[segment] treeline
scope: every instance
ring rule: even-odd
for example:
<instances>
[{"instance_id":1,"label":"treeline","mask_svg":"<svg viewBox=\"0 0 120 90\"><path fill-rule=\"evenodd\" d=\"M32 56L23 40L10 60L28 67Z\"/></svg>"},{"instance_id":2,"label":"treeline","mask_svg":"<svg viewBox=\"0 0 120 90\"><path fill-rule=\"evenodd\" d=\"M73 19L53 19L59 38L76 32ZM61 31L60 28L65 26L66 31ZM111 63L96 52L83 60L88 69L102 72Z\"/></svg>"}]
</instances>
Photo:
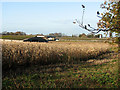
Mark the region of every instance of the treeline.
<instances>
[{"instance_id":1,"label":"treeline","mask_svg":"<svg viewBox=\"0 0 120 90\"><path fill-rule=\"evenodd\" d=\"M72 37L76 37L85 38L102 38L103 37L102 34L96 34L98 35L91 34L87 34L87 35L84 33L80 34L78 35L80 36L72 35Z\"/></svg>"},{"instance_id":2,"label":"treeline","mask_svg":"<svg viewBox=\"0 0 120 90\"><path fill-rule=\"evenodd\" d=\"M9 32L5 31L1 33L0 34L1 35L28 35L24 32L19 31L15 32ZM59 37L66 36L67 36L67 35L60 33L50 33L47 35L52 36ZM38 35L45 35L43 34L35 34ZM30 35L32 35L31 33Z\"/></svg>"},{"instance_id":3,"label":"treeline","mask_svg":"<svg viewBox=\"0 0 120 90\"><path fill-rule=\"evenodd\" d=\"M0 34L3 35L26 35L26 33L24 32L19 31L15 32L9 32L5 31L1 33Z\"/></svg>"},{"instance_id":4,"label":"treeline","mask_svg":"<svg viewBox=\"0 0 120 90\"><path fill-rule=\"evenodd\" d=\"M44 36L52 36L59 37L68 36L62 33L50 33L47 35ZM45 35L43 34L36 34L39 35Z\"/></svg>"},{"instance_id":5,"label":"treeline","mask_svg":"<svg viewBox=\"0 0 120 90\"><path fill-rule=\"evenodd\" d=\"M87 35L84 33L80 34L78 35L80 36L76 35L72 35L72 37L76 37L85 38L102 38L103 37L102 34L96 34L98 35L92 34L87 34ZM1 33L0 34L1 35L28 35L24 32L19 31L15 32L9 32L5 31ZM47 36L51 36L60 37L68 37L68 36L62 33L49 33ZM35 34L38 35L42 35L46 36L46 35L42 34ZM32 35L32 34L31 33L31 35Z\"/></svg>"}]
</instances>

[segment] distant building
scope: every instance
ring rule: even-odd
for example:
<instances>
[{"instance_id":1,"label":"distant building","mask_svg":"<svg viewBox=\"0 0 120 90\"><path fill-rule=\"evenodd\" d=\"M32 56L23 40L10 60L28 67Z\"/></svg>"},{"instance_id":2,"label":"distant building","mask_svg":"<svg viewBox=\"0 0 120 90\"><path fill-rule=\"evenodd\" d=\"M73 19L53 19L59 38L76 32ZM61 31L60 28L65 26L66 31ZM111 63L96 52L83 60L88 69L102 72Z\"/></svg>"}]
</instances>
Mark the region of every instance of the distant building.
<instances>
[{"instance_id":1,"label":"distant building","mask_svg":"<svg viewBox=\"0 0 120 90\"><path fill-rule=\"evenodd\" d=\"M47 40L46 36L44 35L38 35L35 37L39 37Z\"/></svg>"},{"instance_id":2,"label":"distant building","mask_svg":"<svg viewBox=\"0 0 120 90\"><path fill-rule=\"evenodd\" d=\"M102 34L99 34L99 38L102 38Z\"/></svg>"},{"instance_id":3,"label":"distant building","mask_svg":"<svg viewBox=\"0 0 120 90\"><path fill-rule=\"evenodd\" d=\"M42 38L46 36L43 35L39 35L35 37L42 37Z\"/></svg>"},{"instance_id":4,"label":"distant building","mask_svg":"<svg viewBox=\"0 0 120 90\"><path fill-rule=\"evenodd\" d=\"M56 41L56 37L54 36L46 36L46 39L49 41Z\"/></svg>"},{"instance_id":5,"label":"distant building","mask_svg":"<svg viewBox=\"0 0 120 90\"><path fill-rule=\"evenodd\" d=\"M55 38L57 37L53 36L46 36L42 35L38 35L36 36L31 38L25 39L24 38L24 42L43 42L54 41L58 41L60 40Z\"/></svg>"},{"instance_id":6,"label":"distant building","mask_svg":"<svg viewBox=\"0 0 120 90\"><path fill-rule=\"evenodd\" d=\"M36 37L38 36L34 37L22 40L25 42L49 42L47 40L41 37Z\"/></svg>"}]
</instances>

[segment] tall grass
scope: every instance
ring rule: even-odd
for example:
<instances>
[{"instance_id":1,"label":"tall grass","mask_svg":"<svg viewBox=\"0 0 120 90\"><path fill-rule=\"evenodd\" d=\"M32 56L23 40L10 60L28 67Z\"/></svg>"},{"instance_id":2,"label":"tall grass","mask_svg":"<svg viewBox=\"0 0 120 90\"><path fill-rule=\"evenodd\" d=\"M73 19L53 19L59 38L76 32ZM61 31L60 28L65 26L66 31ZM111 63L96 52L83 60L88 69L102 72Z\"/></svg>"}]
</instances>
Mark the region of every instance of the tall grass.
<instances>
[{"instance_id":1,"label":"tall grass","mask_svg":"<svg viewBox=\"0 0 120 90\"><path fill-rule=\"evenodd\" d=\"M19 66L20 65L26 66L38 64L36 65L43 65L59 63L72 63L81 61L91 59L89 58L94 58L101 54L105 53L109 51L110 45L108 44L103 43L99 43L91 42L93 43L83 42L64 42L48 43L28 42L11 42L3 41L2 44L2 63L3 69L6 69Z\"/></svg>"}]
</instances>

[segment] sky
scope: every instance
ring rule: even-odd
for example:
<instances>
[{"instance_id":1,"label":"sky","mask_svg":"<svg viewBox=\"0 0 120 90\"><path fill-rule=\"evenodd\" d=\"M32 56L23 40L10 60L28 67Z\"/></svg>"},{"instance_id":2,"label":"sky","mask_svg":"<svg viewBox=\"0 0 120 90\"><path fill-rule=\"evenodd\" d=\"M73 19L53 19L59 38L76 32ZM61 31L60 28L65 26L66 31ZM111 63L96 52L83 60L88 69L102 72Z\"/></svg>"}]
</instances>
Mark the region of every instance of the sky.
<instances>
[{"instance_id":1,"label":"sky","mask_svg":"<svg viewBox=\"0 0 120 90\"><path fill-rule=\"evenodd\" d=\"M102 12L104 11L100 8L100 4L104 2L2 2L2 31L14 32L19 31L26 32L24 33L31 34L41 34L41 33L46 35L50 33L63 33L70 36L71 35L78 35L84 33L86 34L91 33L81 28L76 24L73 24L73 22L76 18L77 19L81 21L82 15L82 10L83 10L81 5L85 5L85 12L83 21L85 25L89 23L92 26L97 28L97 22L98 22L100 18L98 18L96 12L98 11Z\"/></svg>"}]
</instances>

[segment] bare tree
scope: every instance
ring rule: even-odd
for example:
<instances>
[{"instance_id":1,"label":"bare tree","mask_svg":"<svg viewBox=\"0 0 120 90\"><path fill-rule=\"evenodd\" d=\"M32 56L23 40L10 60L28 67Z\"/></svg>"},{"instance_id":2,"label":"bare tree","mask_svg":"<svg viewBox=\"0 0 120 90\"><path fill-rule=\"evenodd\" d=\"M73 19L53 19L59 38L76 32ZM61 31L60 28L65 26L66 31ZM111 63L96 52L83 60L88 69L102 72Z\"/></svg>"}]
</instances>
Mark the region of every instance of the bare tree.
<instances>
[{"instance_id":1,"label":"bare tree","mask_svg":"<svg viewBox=\"0 0 120 90\"><path fill-rule=\"evenodd\" d=\"M84 25L83 23L83 19L85 10L85 6L83 4L82 6L83 10L82 17L82 21L80 22L79 20L75 19L76 20L72 23L76 24L76 23L82 28L86 30L92 32L90 33L96 34L100 32L101 31L106 32L110 31L110 33L114 32L119 34L120 27L118 26L120 26L119 23L120 18L118 17L120 17L119 14L115 14L118 13L119 13L120 5L120 1L118 2L111 2L107 3L105 0L104 4L101 4L101 8L104 9L105 9L108 11L104 13L104 14L99 12L98 10L97 13L97 17L100 18L99 22L96 24L98 24L98 28L95 28L90 25L91 24ZM115 24L116 22L116 26ZM111 33L110 35L112 35ZM115 18L116 17L118 18ZM116 20L118 21L115 21Z\"/></svg>"}]
</instances>

